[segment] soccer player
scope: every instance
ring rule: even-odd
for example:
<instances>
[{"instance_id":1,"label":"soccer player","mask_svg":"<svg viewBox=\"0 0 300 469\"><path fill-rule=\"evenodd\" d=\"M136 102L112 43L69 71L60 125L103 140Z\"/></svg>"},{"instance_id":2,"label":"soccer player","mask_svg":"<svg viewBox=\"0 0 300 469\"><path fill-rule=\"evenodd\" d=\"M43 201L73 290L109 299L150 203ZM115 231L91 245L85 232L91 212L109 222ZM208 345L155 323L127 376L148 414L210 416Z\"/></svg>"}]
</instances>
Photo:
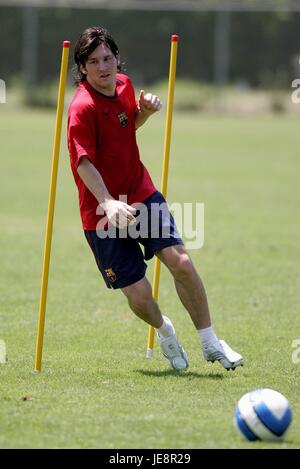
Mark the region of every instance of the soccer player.
<instances>
[{"instance_id":1,"label":"soccer player","mask_svg":"<svg viewBox=\"0 0 300 469\"><path fill-rule=\"evenodd\" d=\"M157 303L153 299L151 286L145 275L147 265L145 261L156 255L169 270L174 279L176 290L183 305L187 310L201 339L204 358L208 361L218 360L227 371L243 364L243 358L217 337L212 327L206 295L202 282L178 233L172 216L161 193L157 191L147 170L140 159L136 138L136 130L144 124L150 116L160 110L161 104L158 97L150 93L146 94L142 89L136 102L133 86L127 75L121 73L119 49L114 40L106 29L99 27L91 27L82 32L76 44L74 56L75 60L74 77L77 88L69 108L68 121L68 145L72 170L78 190L80 211L84 233L106 284L109 288L120 289L127 299L130 307L137 316L156 329L162 352L175 370L188 369L188 358L176 335L174 327L170 319L162 314ZM130 236L130 228L137 228L137 221L147 227L138 237ZM141 244L146 252L143 256ZM157 209L164 205L163 211Z\"/></svg>"}]
</instances>

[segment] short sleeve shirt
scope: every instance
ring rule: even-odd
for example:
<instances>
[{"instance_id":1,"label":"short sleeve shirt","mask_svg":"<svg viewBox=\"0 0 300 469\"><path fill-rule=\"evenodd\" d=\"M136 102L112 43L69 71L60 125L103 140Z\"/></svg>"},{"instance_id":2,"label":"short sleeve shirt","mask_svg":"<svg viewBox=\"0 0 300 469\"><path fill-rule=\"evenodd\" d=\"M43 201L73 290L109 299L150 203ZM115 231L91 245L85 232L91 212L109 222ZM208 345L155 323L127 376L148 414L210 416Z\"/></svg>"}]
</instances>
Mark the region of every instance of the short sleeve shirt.
<instances>
[{"instance_id":1,"label":"short sleeve shirt","mask_svg":"<svg viewBox=\"0 0 300 469\"><path fill-rule=\"evenodd\" d=\"M101 216L96 214L98 202L94 196L85 185L77 173L77 169L80 159L84 156L88 157L91 162L99 172L110 194L117 200L122 196L127 196L127 203L143 202L157 190L154 185L147 170L141 161L136 140L135 117L136 104L133 86L127 76L123 74L117 74L116 91L114 97L108 97L98 92L86 81L82 82L77 88L69 108L68 117L68 145L70 156L71 167L78 190L80 211L83 229L88 230L95 230Z\"/></svg>"}]
</instances>

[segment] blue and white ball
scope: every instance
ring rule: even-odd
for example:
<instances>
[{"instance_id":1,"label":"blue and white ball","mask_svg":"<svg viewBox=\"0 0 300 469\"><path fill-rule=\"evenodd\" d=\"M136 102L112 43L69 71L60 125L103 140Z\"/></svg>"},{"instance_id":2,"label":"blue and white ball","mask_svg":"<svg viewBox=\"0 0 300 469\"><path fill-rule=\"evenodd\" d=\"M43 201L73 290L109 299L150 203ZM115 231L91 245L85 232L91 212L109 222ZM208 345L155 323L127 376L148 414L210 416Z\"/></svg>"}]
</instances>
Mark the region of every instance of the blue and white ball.
<instances>
[{"instance_id":1,"label":"blue and white ball","mask_svg":"<svg viewBox=\"0 0 300 469\"><path fill-rule=\"evenodd\" d=\"M267 388L263 389L257 389L243 395L236 406L234 420L235 425L242 435L249 441L261 440L270 441L280 441L284 438L292 420L292 414L291 407L287 399L280 393L270 389Z\"/></svg>"}]
</instances>

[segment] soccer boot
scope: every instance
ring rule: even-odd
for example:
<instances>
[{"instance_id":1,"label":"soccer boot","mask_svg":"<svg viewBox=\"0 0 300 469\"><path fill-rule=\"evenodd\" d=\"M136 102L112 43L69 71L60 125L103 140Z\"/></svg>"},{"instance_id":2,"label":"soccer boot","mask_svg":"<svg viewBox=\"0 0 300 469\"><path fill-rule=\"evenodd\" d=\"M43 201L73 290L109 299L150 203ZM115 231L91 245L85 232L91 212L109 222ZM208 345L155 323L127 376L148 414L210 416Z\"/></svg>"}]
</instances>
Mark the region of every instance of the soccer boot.
<instances>
[{"instance_id":1,"label":"soccer boot","mask_svg":"<svg viewBox=\"0 0 300 469\"><path fill-rule=\"evenodd\" d=\"M180 344L177 338L176 334L173 334L167 338L161 337L158 332L157 334L160 344L161 350L163 354L169 361L171 365L175 370L179 371L187 369L189 365L187 356L183 348Z\"/></svg>"},{"instance_id":2,"label":"soccer boot","mask_svg":"<svg viewBox=\"0 0 300 469\"><path fill-rule=\"evenodd\" d=\"M210 345L203 346L203 355L205 359L210 362L214 362L214 361L218 360L223 367L227 370L234 369L239 366L243 366L244 360L242 356L238 353L231 349L227 343L223 340L219 340L217 345L210 344Z\"/></svg>"}]
</instances>

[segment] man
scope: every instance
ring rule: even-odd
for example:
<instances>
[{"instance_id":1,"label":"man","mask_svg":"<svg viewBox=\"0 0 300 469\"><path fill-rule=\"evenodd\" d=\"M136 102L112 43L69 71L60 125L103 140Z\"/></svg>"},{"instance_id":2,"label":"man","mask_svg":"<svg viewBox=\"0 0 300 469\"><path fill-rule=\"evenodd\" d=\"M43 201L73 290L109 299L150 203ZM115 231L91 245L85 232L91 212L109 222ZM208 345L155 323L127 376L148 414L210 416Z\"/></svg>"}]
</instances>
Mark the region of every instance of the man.
<instances>
[{"instance_id":1,"label":"man","mask_svg":"<svg viewBox=\"0 0 300 469\"><path fill-rule=\"evenodd\" d=\"M92 27L84 31L80 36L75 47L75 82L78 86L69 109L68 124L68 144L73 175L78 188L81 217L86 238L93 252L99 269L108 287L121 289L134 313L156 329L162 352L173 368L179 371L188 368L188 358L177 337L172 322L162 314L157 303L153 299L151 286L145 275L146 266L139 242L144 245L146 260L156 255L172 274L180 300L188 312L201 339L204 358L209 361L217 360L228 370L244 364L242 356L234 351L223 341L219 341L211 325L210 315L204 287L180 238L171 214L157 215L156 221L159 225L158 233L154 237L151 226L146 236L136 238L129 236L129 228L137 223L137 204L143 203L149 220L152 207L166 203L163 197L156 189L148 172L140 160L135 133L138 128L144 124L149 117L162 107L158 97L142 90L136 103L133 87L128 77L120 72L120 59L118 47L108 31L99 27ZM102 233L113 228L115 236L101 236L98 229L102 221ZM162 236L162 228L168 228L168 236ZM126 201L120 200L125 195Z\"/></svg>"}]
</instances>

